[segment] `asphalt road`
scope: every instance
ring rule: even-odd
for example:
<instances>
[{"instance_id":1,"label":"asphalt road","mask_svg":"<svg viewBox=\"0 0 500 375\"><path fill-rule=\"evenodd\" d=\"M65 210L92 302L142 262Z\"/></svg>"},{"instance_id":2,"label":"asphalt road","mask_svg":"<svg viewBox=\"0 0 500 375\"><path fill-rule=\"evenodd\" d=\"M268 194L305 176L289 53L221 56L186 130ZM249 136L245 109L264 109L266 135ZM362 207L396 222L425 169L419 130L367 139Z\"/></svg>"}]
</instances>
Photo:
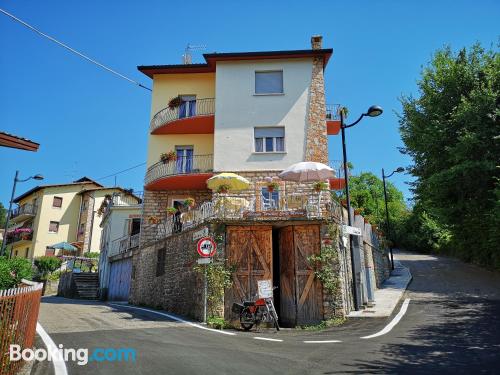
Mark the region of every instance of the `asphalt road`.
<instances>
[{"instance_id":1,"label":"asphalt road","mask_svg":"<svg viewBox=\"0 0 500 375\"><path fill-rule=\"evenodd\" d=\"M136 362L91 362L83 367L71 361L67 365L69 374L236 374L344 374L358 373L391 374L433 373L476 374L500 373L500 275L452 259L404 253L399 253L396 257L410 268L414 278L404 298L410 298L408 310L399 323L388 334L370 339L359 338L378 332L393 319L363 318L351 319L343 326L320 332L307 332L294 330L253 332L249 333L237 331L235 335L227 335L202 329L143 311L115 305L111 306L96 302L84 302L53 297L44 298L40 314L40 322L56 344L76 348L134 348L137 354ZM52 368L46 362L34 366L33 374L48 374ZM307 343L303 341L320 341L336 340L341 342L319 343ZM255 337L277 340L284 341L263 341Z\"/></svg>"}]
</instances>

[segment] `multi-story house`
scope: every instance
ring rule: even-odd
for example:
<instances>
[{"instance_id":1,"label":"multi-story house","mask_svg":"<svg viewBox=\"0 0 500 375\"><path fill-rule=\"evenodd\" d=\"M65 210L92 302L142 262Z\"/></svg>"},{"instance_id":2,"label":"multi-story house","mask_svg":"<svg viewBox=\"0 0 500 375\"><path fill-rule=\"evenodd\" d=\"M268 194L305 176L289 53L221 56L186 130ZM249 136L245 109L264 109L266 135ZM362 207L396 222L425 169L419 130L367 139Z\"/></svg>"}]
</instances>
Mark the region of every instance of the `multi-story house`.
<instances>
[{"instance_id":1,"label":"multi-story house","mask_svg":"<svg viewBox=\"0 0 500 375\"><path fill-rule=\"evenodd\" d=\"M133 195L125 195L122 193L114 193L107 201L106 207L102 215L100 226L102 230L100 255L99 264L99 285L101 298L106 298L110 300L128 300L130 286L132 267L132 255L134 250L138 248L141 225L142 207L141 200L137 197Z\"/></svg>"},{"instance_id":2,"label":"multi-story house","mask_svg":"<svg viewBox=\"0 0 500 375\"><path fill-rule=\"evenodd\" d=\"M275 298L283 325L292 325L316 322L334 314L330 302L333 297L323 289L308 258L320 252L324 239L328 237L328 224L339 210L334 208L328 193L315 192L311 183L296 183L279 180L278 174L292 164L304 161L328 163L328 135L338 133L340 124L335 107L328 107L325 102L324 71L332 54L332 49L323 49L321 35L311 37L311 49L299 50L203 54L206 62L199 64L138 66L139 70L153 80L153 89L145 187L141 249L135 256L130 302L159 306L175 312L201 318L202 298L199 282L191 267L196 257L196 247L192 231L206 231L216 238L223 238L218 250L218 255L237 270L233 274L233 287L224 295L224 314L229 319L231 302L254 297L259 279L271 279L279 288ZM218 194L207 188L207 179L220 172L233 172L249 180L251 185L243 191ZM196 209L186 209L179 220L166 214L166 208L183 206L188 197L194 199ZM275 189L269 189L271 181L276 183Z\"/></svg>"},{"instance_id":3,"label":"multi-story house","mask_svg":"<svg viewBox=\"0 0 500 375\"><path fill-rule=\"evenodd\" d=\"M45 185L37 186L14 199L14 203L18 205L13 211L6 236L8 247L8 252L15 257L33 258L44 255L58 255L62 252L50 246L60 242L67 242L73 244L78 250L77 256L87 252L98 252L100 248L101 229L99 225L99 209L106 196L109 196L115 192L123 192L124 190L116 187L108 188L86 177L70 183Z\"/></svg>"}]
</instances>

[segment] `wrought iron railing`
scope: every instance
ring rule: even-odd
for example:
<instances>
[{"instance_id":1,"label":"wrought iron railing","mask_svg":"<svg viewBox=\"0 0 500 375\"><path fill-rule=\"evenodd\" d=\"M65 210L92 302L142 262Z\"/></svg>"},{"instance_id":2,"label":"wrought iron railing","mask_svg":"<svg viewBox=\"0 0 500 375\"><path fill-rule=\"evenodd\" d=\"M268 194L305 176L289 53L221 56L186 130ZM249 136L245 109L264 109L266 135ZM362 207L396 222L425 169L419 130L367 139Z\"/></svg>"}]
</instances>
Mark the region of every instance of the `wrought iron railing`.
<instances>
[{"instance_id":1,"label":"wrought iron railing","mask_svg":"<svg viewBox=\"0 0 500 375\"><path fill-rule=\"evenodd\" d=\"M31 204L26 204L16 208L12 211L11 218L12 219L22 215L30 215L35 216L37 211L37 205Z\"/></svg>"},{"instance_id":2,"label":"wrought iron railing","mask_svg":"<svg viewBox=\"0 0 500 375\"><path fill-rule=\"evenodd\" d=\"M329 120L340 120L340 113L341 105L339 104L327 104L326 107L326 119Z\"/></svg>"},{"instance_id":3,"label":"wrought iron railing","mask_svg":"<svg viewBox=\"0 0 500 375\"><path fill-rule=\"evenodd\" d=\"M154 115L150 123L150 133L161 127L171 122L178 120L192 117L213 115L215 112L215 98L206 98L182 102L178 107L173 108L167 107L161 110Z\"/></svg>"},{"instance_id":4,"label":"wrought iron railing","mask_svg":"<svg viewBox=\"0 0 500 375\"><path fill-rule=\"evenodd\" d=\"M10 244L21 241L32 241L33 237L33 233L32 232L28 233L11 233L13 234L7 233L6 239L6 243L9 244Z\"/></svg>"},{"instance_id":5,"label":"wrought iron railing","mask_svg":"<svg viewBox=\"0 0 500 375\"><path fill-rule=\"evenodd\" d=\"M336 178L343 178L345 177L345 173L343 165L343 161L337 160L331 160L329 161L329 165L335 172ZM348 167L348 171L349 173L349 169Z\"/></svg>"},{"instance_id":6,"label":"wrought iron railing","mask_svg":"<svg viewBox=\"0 0 500 375\"><path fill-rule=\"evenodd\" d=\"M108 253L108 257L123 253L131 249L138 247L139 243L140 233L136 233L138 234L124 236L113 241L112 242L110 251Z\"/></svg>"},{"instance_id":7,"label":"wrought iron railing","mask_svg":"<svg viewBox=\"0 0 500 375\"><path fill-rule=\"evenodd\" d=\"M213 154L208 155L198 155L179 157L175 160L164 162L161 161L152 165L152 166L147 169L145 180L145 186L159 179L170 176L179 175L203 173L208 173L213 171Z\"/></svg>"},{"instance_id":8,"label":"wrought iron railing","mask_svg":"<svg viewBox=\"0 0 500 375\"><path fill-rule=\"evenodd\" d=\"M317 192L310 190L295 190L284 192L277 191L267 196L251 192L239 194L218 194L210 201L204 202L196 208L184 211L180 216L169 215L160 222L143 226L143 233L152 240L159 240L192 228L212 219L262 221L262 220L311 219L331 219L340 218L340 205L335 201L331 199L329 191Z\"/></svg>"}]
</instances>

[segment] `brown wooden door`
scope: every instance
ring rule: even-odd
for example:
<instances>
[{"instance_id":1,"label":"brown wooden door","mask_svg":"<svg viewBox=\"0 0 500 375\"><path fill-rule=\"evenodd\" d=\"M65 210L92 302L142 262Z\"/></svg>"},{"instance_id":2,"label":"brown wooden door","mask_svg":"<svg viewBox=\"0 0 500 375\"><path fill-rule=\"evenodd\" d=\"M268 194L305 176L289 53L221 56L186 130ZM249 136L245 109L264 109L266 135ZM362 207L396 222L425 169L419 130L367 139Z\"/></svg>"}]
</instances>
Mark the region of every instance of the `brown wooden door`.
<instances>
[{"instance_id":1,"label":"brown wooden door","mask_svg":"<svg viewBox=\"0 0 500 375\"><path fill-rule=\"evenodd\" d=\"M311 267L307 258L311 255L320 253L320 239L319 226L315 225L302 225L300 226L292 226L283 228L280 232L280 285L281 293L280 310L282 324L286 326L290 326L319 323L323 318L323 312L322 289L321 283L315 278L314 271Z\"/></svg>"},{"instance_id":2,"label":"brown wooden door","mask_svg":"<svg viewBox=\"0 0 500 375\"><path fill-rule=\"evenodd\" d=\"M229 226L226 231L227 237L226 256L230 265L236 266L236 270L233 274L233 286L225 292L225 318L231 320L231 307L234 302L240 302L245 299L253 299L258 292L257 283L258 280L272 279L272 226Z\"/></svg>"}]
</instances>

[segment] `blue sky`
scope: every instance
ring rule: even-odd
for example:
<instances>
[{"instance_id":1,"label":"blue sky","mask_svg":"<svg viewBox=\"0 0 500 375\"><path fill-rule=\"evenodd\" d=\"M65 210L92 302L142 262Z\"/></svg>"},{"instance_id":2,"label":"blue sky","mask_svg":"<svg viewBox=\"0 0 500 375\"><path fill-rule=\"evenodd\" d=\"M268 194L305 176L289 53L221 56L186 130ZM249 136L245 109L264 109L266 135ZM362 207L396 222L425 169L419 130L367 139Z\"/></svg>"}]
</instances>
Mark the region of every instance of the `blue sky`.
<instances>
[{"instance_id":1,"label":"blue sky","mask_svg":"<svg viewBox=\"0 0 500 375\"><path fill-rule=\"evenodd\" d=\"M1 7L58 39L140 82L151 86L150 80L136 70L136 65L179 63L186 44L206 44L206 52L234 52L308 48L311 34L324 35L324 46L335 49L325 75L328 103L341 103L349 108L351 121L372 104L379 104L386 110L380 118L368 119L347 131L348 153L356 172L369 171L379 174L382 166L389 170L411 162L396 149L402 145L398 131L397 113L402 109L397 98L403 94L417 94L416 82L422 66L430 60L433 51L447 44L456 49L479 42L486 46L496 43L499 33L500 2L496 1L290 1L201 1L179 2L153 1L27 1L1 0ZM40 172L47 183L59 183L85 176L97 179L145 161L151 94L79 58L0 14L0 129L35 140L41 144L39 152L33 153L4 148L0 148L0 201L7 206L15 170L20 169L22 178ZM141 191L145 166L117 176L118 185ZM341 159L340 137L330 137L330 159ZM411 195L405 182L411 180L408 175L396 175L391 179L410 199ZM18 194L37 184L31 181L18 186ZM107 185L114 185L114 178L99 181ZM201 53L194 54L194 62L202 62Z\"/></svg>"}]
</instances>

